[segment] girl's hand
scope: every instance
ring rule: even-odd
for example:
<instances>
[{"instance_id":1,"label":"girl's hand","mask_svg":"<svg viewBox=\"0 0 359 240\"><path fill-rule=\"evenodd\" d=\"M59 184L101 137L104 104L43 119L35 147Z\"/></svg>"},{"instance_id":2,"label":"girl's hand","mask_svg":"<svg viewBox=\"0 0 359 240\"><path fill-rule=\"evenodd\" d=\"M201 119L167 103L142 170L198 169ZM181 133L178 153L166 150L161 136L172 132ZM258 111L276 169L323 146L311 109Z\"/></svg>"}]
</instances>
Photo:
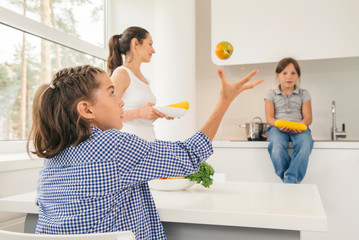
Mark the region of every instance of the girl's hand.
<instances>
[{"instance_id":1,"label":"girl's hand","mask_svg":"<svg viewBox=\"0 0 359 240\"><path fill-rule=\"evenodd\" d=\"M225 102L230 103L243 91L249 89L253 88L259 84L264 81L264 79L260 79L249 83L250 79L260 70L255 70L251 72L246 76L242 79L236 82L228 82L224 73L223 70L219 69L218 68L217 72L221 80L221 87L220 96Z\"/></svg>"},{"instance_id":2,"label":"girl's hand","mask_svg":"<svg viewBox=\"0 0 359 240\"><path fill-rule=\"evenodd\" d=\"M294 134L297 134L303 132L301 130L293 129L290 131Z\"/></svg>"},{"instance_id":3,"label":"girl's hand","mask_svg":"<svg viewBox=\"0 0 359 240\"><path fill-rule=\"evenodd\" d=\"M291 129L287 127L278 128L282 131L285 132L290 132L294 134L297 134L303 132L301 130L293 129Z\"/></svg>"},{"instance_id":4,"label":"girl's hand","mask_svg":"<svg viewBox=\"0 0 359 240\"><path fill-rule=\"evenodd\" d=\"M166 116L165 119L168 120L174 120L174 117L170 117Z\"/></svg>"},{"instance_id":5,"label":"girl's hand","mask_svg":"<svg viewBox=\"0 0 359 240\"><path fill-rule=\"evenodd\" d=\"M232 83L227 81L226 77L224 73L221 69L218 69L217 72L221 81L221 87L220 92L219 99L212 113L204 125L200 130L203 133L208 137L210 141L212 141L216 133L225 113L233 100L243 91L254 87L264 81L264 79L257 80L252 82L248 82L259 70L254 70L241 80Z\"/></svg>"},{"instance_id":6,"label":"girl's hand","mask_svg":"<svg viewBox=\"0 0 359 240\"><path fill-rule=\"evenodd\" d=\"M282 130L281 131L286 132L290 132L293 130L287 127L283 127L278 129Z\"/></svg>"},{"instance_id":7,"label":"girl's hand","mask_svg":"<svg viewBox=\"0 0 359 240\"><path fill-rule=\"evenodd\" d=\"M163 118L167 116L163 113L159 111L152 107L156 104L152 103L147 103L146 105L139 109L139 115L141 119L149 120L154 121L158 119L159 118Z\"/></svg>"}]
</instances>

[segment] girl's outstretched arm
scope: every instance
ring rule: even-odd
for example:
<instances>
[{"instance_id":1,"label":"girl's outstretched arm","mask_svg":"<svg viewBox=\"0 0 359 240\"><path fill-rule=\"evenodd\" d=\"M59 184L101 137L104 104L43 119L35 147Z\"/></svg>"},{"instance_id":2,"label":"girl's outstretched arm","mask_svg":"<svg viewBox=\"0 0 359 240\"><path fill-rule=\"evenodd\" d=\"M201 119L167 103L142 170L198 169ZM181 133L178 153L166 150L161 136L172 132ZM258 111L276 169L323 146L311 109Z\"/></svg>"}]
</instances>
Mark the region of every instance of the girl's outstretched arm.
<instances>
[{"instance_id":1,"label":"girl's outstretched arm","mask_svg":"<svg viewBox=\"0 0 359 240\"><path fill-rule=\"evenodd\" d=\"M249 82L252 77L259 71L255 70L251 72L246 76L242 79L236 82L228 82L224 73L221 69L218 69L217 72L221 81L221 88L220 92L219 99L212 113L200 131L203 133L212 141L216 133L224 115L228 108L232 102L242 91L253 88L259 84L265 80L261 79L251 82Z\"/></svg>"}]
</instances>

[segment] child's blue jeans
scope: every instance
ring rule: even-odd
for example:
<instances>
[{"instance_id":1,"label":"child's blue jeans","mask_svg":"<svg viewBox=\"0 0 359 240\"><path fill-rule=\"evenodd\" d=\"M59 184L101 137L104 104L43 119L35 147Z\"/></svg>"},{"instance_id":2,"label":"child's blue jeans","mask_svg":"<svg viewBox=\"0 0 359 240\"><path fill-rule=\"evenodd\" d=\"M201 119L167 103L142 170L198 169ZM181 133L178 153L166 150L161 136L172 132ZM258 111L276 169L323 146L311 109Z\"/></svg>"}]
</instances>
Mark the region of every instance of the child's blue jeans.
<instances>
[{"instance_id":1,"label":"child's blue jeans","mask_svg":"<svg viewBox=\"0 0 359 240\"><path fill-rule=\"evenodd\" d=\"M277 127L269 126L267 132L269 142L268 151L270 155L276 174L281 178L284 183L300 183L304 177L306 173L308 162L309 156L311 153L313 146L313 140L309 128L301 133L296 134L284 132ZM288 152L289 141L292 141L293 145L293 153L291 158Z\"/></svg>"}]
</instances>

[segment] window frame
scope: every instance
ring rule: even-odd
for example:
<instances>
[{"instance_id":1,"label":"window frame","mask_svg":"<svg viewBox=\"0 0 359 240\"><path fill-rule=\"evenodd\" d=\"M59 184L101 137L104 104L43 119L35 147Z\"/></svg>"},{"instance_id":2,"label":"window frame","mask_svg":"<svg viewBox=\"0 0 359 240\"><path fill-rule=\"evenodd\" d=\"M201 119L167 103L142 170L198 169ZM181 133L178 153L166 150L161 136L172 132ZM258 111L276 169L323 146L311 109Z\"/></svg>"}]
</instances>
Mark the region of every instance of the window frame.
<instances>
[{"instance_id":1,"label":"window frame","mask_svg":"<svg viewBox=\"0 0 359 240\"><path fill-rule=\"evenodd\" d=\"M0 6L0 23L19 30L24 32L35 36L72 49L92 56L101 59L105 61L107 57L107 52L105 48L99 47L75 37L72 36L66 33L48 26L36 21L19 14ZM106 19L106 12L105 10L105 15L104 19ZM106 26L105 28L105 34L106 36ZM106 3L104 8L106 9Z\"/></svg>"},{"instance_id":2,"label":"window frame","mask_svg":"<svg viewBox=\"0 0 359 240\"><path fill-rule=\"evenodd\" d=\"M0 6L0 23L7 26L46 40L80 52L100 59L106 61L108 50L106 44L104 44L104 48L92 44L63 32L26 17L8 9ZM16 153L26 153L26 140L2 140L0 143L0 156L8 155ZM104 0L104 43L105 43L108 35L109 9L109 0ZM9 161L21 160L23 159L15 159L9 156ZM0 161L0 165L6 163L6 161Z\"/></svg>"}]
</instances>

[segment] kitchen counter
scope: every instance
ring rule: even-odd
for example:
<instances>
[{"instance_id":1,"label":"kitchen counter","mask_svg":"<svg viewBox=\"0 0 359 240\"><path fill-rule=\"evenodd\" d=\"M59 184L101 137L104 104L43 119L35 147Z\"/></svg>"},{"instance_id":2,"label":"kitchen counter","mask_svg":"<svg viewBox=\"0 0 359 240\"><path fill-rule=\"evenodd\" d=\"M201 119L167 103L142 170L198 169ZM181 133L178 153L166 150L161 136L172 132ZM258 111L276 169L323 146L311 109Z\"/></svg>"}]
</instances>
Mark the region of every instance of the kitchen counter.
<instances>
[{"instance_id":1,"label":"kitchen counter","mask_svg":"<svg viewBox=\"0 0 359 240\"><path fill-rule=\"evenodd\" d=\"M327 219L319 193L316 185L310 184L293 185L289 184L265 183L225 182L218 182L207 189L197 184L184 191L152 191L160 217L165 229L168 239L199 239L196 235L207 236L202 239L219 239L216 235L220 233L228 236L222 239L231 239L242 234L248 234L256 239L276 239L279 235L283 236L287 239L300 239L300 231L327 231ZM0 211L28 213L27 224L26 228L31 230L36 222L38 209L35 203L36 192L23 194L0 199ZM184 233L178 234L182 229ZM268 238L269 235L277 237ZM208 232L208 237L203 231Z\"/></svg>"},{"instance_id":2,"label":"kitchen counter","mask_svg":"<svg viewBox=\"0 0 359 240\"><path fill-rule=\"evenodd\" d=\"M326 231L326 215L316 185L305 184L301 185L266 183L224 182L214 184L208 189L197 184L185 191L160 191L152 190L153 195L162 221L171 222L179 222L201 224L233 226L295 230Z\"/></svg>"},{"instance_id":3,"label":"kitchen counter","mask_svg":"<svg viewBox=\"0 0 359 240\"><path fill-rule=\"evenodd\" d=\"M359 181L359 142L343 140L335 141L329 141L317 140L314 144L313 150L310 156L306 174L301 184L314 184L318 187L320 194L328 219L328 232L302 231L301 236L301 240L317 240L358 239L358 227L356 223L359 213L358 203L359 201L359 193L357 185ZM274 183L281 183L281 179L275 174L272 162L267 150L268 142L230 141L213 141L214 153L208 160L217 173L224 173L227 181ZM290 153L294 149L290 149Z\"/></svg>"},{"instance_id":4,"label":"kitchen counter","mask_svg":"<svg viewBox=\"0 0 359 240\"><path fill-rule=\"evenodd\" d=\"M243 140L232 138L232 140L213 141L213 147L220 148L263 148L267 149L269 142L267 141L251 141ZM313 149L359 149L359 141L357 140L340 140L336 141L324 140L315 140L314 143Z\"/></svg>"}]
</instances>

